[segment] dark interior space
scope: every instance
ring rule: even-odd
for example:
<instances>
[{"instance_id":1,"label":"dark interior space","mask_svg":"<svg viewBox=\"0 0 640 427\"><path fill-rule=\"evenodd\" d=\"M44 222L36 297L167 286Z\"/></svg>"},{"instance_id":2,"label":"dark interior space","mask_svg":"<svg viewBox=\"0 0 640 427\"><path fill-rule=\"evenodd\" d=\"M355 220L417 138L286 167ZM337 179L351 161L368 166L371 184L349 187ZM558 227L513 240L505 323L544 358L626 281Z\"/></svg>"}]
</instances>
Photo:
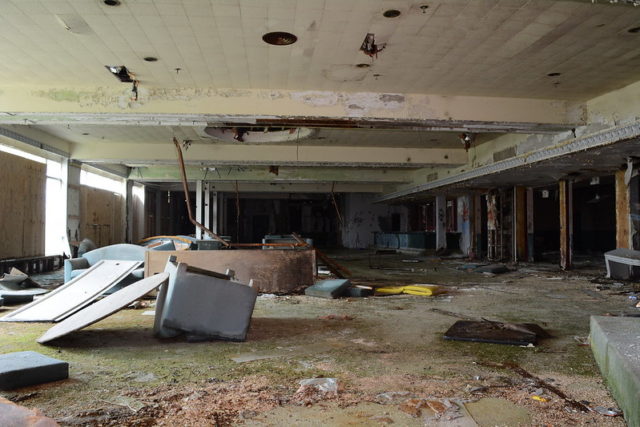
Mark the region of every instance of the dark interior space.
<instances>
[{"instance_id":1,"label":"dark interior space","mask_svg":"<svg viewBox=\"0 0 640 427\"><path fill-rule=\"evenodd\" d=\"M252 196L240 197L237 202L233 194L225 195L226 204L225 223L222 228L223 234L231 236L233 240L242 243L250 243L261 242L265 235L287 235L294 231L304 237L313 239L315 245L322 247L337 247L340 238L337 214L330 195L326 194L292 195L280 197L268 197ZM240 216L238 218L236 205L239 205Z\"/></svg>"},{"instance_id":2,"label":"dark interior space","mask_svg":"<svg viewBox=\"0 0 640 427\"><path fill-rule=\"evenodd\" d=\"M616 227L615 208L615 185L613 176L608 176L575 182L573 188L573 245L575 254L600 254L616 248L615 232Z\"/></svg>"},{"instance_id":3,"label":"dark interior space","mask_svg":"<svg viewBox=\"0 0 640 427\"><path fill-rule=\"evenodd\" d=\"M194 228L189 219L185 201L184 192L180 191L170 191L158 190L147 187L145 194L145 227L147 236L158 235L194 235ZM190 196L192 209L195 213L195 193L190 191Z\"/></svg>"},{"instance_id":4,"label":"dark interior space","mask_svg":"<svg viewBox=\"0 0 640 427\"><path fill-rule=\"evenodd\" d=\"M560 246L559 233L560 224L559 221L559 209L558 190L556 186L535 188L533 193L534 223L534 256L536 260L547 260L551 262L557 262L559 259L559 250Z\"/></svg>"}]
</instances>

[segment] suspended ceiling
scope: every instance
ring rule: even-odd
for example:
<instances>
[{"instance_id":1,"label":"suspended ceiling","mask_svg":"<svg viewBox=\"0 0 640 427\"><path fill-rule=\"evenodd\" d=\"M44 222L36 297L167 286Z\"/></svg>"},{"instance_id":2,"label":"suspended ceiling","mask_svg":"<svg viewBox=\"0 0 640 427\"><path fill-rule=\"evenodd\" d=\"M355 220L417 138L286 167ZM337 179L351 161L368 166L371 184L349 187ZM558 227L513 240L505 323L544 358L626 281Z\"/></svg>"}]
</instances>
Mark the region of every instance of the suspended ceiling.
<instances>
[{"instance_id":1,"label":"suspended ceiling","mask_svg":"<svg viewBox=\"0 0 640 427\"><path fill-rule=\"evenodd\" d=\"M629 34L627 29L640 25L640 9L585 1L517 0L428 0L424 1L390 0L282 0L260 1L236 0L125 0L117 7L108 7L98 0L2 0L0 22L0 81L29 85L68 85L72 87L114 84L114 79L103 66L125 64L146 87L195 87L390 92L562 99L587 99L640 79L639 34ZM290 31L299 38L292 46L269 46L262 41L262 34L271 31ZM375 33L377 43L387 47L373 59L358 51L366 33ZM400 10L401 16L387 19L381 14L389 8ZM158 57L157 63L144 62L146 56ZM357 68L356 64L367 64L369 68ZM548 77L548 73L562 73L557 77Z\"/></svg>"}]
</instances>

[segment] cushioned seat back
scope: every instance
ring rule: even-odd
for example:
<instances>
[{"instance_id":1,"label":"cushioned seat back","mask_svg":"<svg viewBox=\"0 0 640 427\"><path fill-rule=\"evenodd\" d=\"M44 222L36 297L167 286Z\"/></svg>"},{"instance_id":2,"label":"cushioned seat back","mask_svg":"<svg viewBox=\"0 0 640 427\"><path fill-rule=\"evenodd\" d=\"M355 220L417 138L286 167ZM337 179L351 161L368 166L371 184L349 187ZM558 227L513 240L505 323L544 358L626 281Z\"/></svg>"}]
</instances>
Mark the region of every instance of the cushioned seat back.
<instances>
[{"instance_id":1,"label":"cushioned seat back","mask_svg":"<svg viewBox=\"0 0 640 427\"><path fill-rule=\"evenodd\" d=\"M131 260L144 261L145 248L137 245L129 244L117 244L96 249L86 253L82 256L88 261L91 266L101 260Z\"/></svg>"}]
</instances>

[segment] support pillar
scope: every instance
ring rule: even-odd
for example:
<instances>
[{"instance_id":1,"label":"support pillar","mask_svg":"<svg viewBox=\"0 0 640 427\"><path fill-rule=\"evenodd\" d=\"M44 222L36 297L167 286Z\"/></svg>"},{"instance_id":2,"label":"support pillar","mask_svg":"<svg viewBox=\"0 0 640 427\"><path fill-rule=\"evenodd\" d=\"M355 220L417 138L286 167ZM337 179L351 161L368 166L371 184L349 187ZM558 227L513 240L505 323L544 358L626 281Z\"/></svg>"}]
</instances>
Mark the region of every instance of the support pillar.
<instances>
[{"instance_id":1,"label":"support pillar","mask_svg":"<svg viewBox=\"0 0 640 427\"><path fill-rule=\"evenodd\" d=\"M516 186L514 189L514 194L513 201L514 205L513 210L514 214L513 229L513 258L514 262L519 262L525 260L526 256L527 219L526 210L526 191L524 187L520 186Z\"/></svg>"},{"instance_id":2,"label":"support pillar","mask_svg":"<svg viewBox=\"0 0 640 427\"><path fill-rule=\"evenodd\" d=\"M472 223L470 214L471 210L472 195L466 195L458 198L457 208L458 222L458 227L461 234L460 243L460 248L463 254L468 256L473 253L472 246L473 242Z\"/></svg>"},{"instance_id":3,"label":"support pillar","mask_svg":"<svg viewBox=\"0 0 640 427\"><path fill-rule=\"evenodd\" d=\"M474 239L473 248L473 259L482 258L484 254L482 244L482 228L483 230L482 221L482 195L478 194L474 194L473 199L473 216L472 220L473 228Z\"/></svg>"},{"instance_id":4,"label":"support pillar","mask_svg":"<svg viewBox=\"0 0 640 427\"><path fill-rule=\"evenodd\" d=\"M203 202L202 198L203 194L203 184L202 180L196 180L196 221L202 225L202 218ZM197 240L202 240L202 231L199 227L195 227L195 235Z\"/></svg>"},{"instance_id":5,"label":"support pillar","mask_svg":"<svg viewBox=\"0 0 640 427\"><path fill-rule=\"evenodd\" d=\"M214 233L218 234L218 193L214 191L211 194L211 228L210 228Z\"/></svg>"},{"instance_id":6,"label":"support pillar","mask_svg":"<svg viewBox=\"0 0 640 427\"><path fill-rule=\"evenodd\" d=\"M560 222L560 265L563 270L571 269L572 265L573 245L573 238L572 234L573 230L573 212L572 189L572 182L565 180L561 180L559 183L559 200Z\"/></svg>"},{"instance_id":7,"label":"support pillar","mask_svg":"<svg viewBox=\"0 0 640 427\"><path fill-rule=\"evenodd\" d=\"M532 188L528 187L526 190L526 194L527 234L527 262L534 262L535 258L534 231L534 193Z\"/></svg>"},{"instance_id":8,"label":"support pillar","mask_svg":"<svg viewBox=\"0 0 640 427\"><path fill-rule=\"evenodd\" d=\"M625 182L625 171L617 171L615 174L615 201L616 223L616 248L631 248L630 217L631 219L630 205L629 188Z\"/></svg>"},{"instance_id":9,"label":"support pillar","mask_svg":"<svg viewBox=\"0 0 640 427\"><path fill-rule=\"evenodd\" d=\"M210 182L204 182L203 185L204 190L203 199L203 220L204 226L208 229L210 229L210 220L211 214L210 210L211 198L210 186L211 186ZM207 239L211 239L210 235L205 235L204 238Z\"/></svg>"},{"instance_id":10,"label":"support pillar","mask_svg":"<svg viewBox=\"0 0 640 427\"><path fill-rule=\"evenodd\" d=\"M446 199L444 195L436 195L436 216L435 220L436 236L436 252L438 252L446 249L447 246L446 241Z\"/></svg>"},{"instance_id":11,"label":"support pillar","mask_svg":"<svg viewBox=\"0 0 640 427\"><path fill-rule=\"evenodd\" d=\"M126 196L125 200L126 208L126 243L133 243L133 228L134 218L133 195L133 186L134 182L130 180L126 180Z\"/></svg>"}]
</instances>

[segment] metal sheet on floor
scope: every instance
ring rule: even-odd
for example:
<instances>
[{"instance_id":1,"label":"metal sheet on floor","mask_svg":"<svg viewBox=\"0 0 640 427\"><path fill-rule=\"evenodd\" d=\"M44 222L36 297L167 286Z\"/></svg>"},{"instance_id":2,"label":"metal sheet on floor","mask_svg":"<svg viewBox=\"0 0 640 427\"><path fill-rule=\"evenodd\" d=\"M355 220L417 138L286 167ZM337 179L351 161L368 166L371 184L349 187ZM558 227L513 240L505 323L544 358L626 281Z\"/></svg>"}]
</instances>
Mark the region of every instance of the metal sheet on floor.
<instances>
[{"instance_id":1,"label":"metal sheet on floor","mask_svg":"<svg viewBox=\"0 0 640 427\"><path fill-rule=\"evenodd\" d=\"M3 317L0 321L27 322L57 322L80 310L106 291L114 286L127 276L143 263L139 261L109 260L101 260L86 271L59 288L47 294L35 301Z\"/></svg>"},{"instance_id":2,"label":"metal sheet on floor","mask_svg":"<svg viewBox=\"0 0 640 427\"><path fill-rule=\"evenodd\" d=\"M63 336L83 328L99 321L118 311L162 285L166 283L169 277L169 273L159 273L159 274L143 279L120 290L78 312L51 328L37 340L41 344Z\"/></svg>"}]
</instances>

